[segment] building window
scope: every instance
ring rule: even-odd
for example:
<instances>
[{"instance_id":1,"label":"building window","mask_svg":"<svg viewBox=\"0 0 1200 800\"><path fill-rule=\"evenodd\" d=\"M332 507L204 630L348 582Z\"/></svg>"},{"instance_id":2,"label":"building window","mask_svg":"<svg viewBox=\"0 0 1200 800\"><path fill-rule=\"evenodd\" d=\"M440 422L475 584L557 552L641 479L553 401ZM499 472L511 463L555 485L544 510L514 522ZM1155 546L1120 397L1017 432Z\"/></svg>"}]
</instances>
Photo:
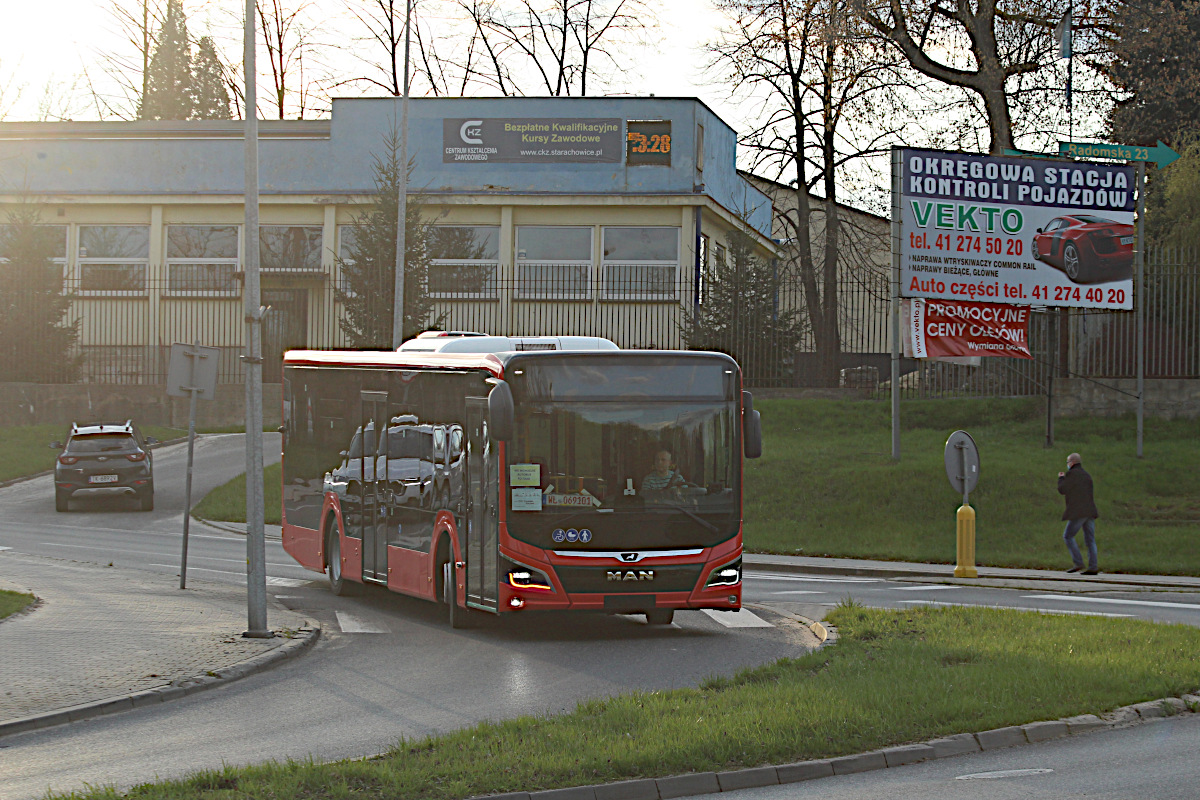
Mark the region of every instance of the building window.
<instances>
[{"instance_id":1,"label":"building window","mask_svg":"<svg viewBox=\"0 0 1200 800\"><path fill-rule=\"evenodd\" d=\"M602 264L604 296L609 299L675 299L677 295L677 281L679 269L679 243L680 229L676 227L605 227L603 231L603 259Z\"/></svg>"},{"instance_id":2,"label":"building window","mask_svg":"<svg viewBox=\"0 0 1200 800\"><path fill-rule=\"evenodd\" d=\"M59 265L63 275L66 276L66 262L68 226L64 225L36 225L35 232L39 246L48 254L52 263ZM0 224L0 263L7 263L10 257L9 249L11 245L11 237L15 226L7 224Z\"/></svg>"},{"instance_id":3,"label":"building window","mask_svg":"<svg viewBox=\"0 0 1200 800\"><path fill-rule=\"evenodd\" d=\"M149 258L149 225L86 225L79 228L78 259L81 291L89 292L140 294L146 292L146 276Z\"/></svg>"},{"instance_id":4,"label":"building window","mask_svg":"<svg viewBox=\"0 0 1200 800\"><path fill-rule=\"evenodd\" d=\"M444 298L496 298L496 278L499 260L499 226L434 226L430 231L429 251L431 259L429 278L430 296Z\"/></svg>"},{"instance_id":5,"label":"building window","mask_svg":"<svg viewBox=\"0 0 1200 800\"><path fill-rule=\"evenodd\" d=\"M175 294L236 294L238 289L236 278L238 266L238 226L169 225L167 229L167 257L168 291Z\"/></svg>"},{"instance_id":6,"label":"building window","mask_svg":"<svg viewBox=\"0 0 1200 800\"><path fill-rule=\"evenodd\" d=\"M310 272L321 272L322 226L302 226L262 225L260 229L260 268L265 271Z\"/></svg>"},{"instance_id":7,"label":"building window","mask_svg":"<svg viewBox=\"0 0 1200 800\"><path fill-rule=\"evenodd\" d=\"M528 299L586 299L590 297L591 274L593 260L592 227L519 226L516 230L517 264L517 297Z\"/></svg>"}]
</instances>

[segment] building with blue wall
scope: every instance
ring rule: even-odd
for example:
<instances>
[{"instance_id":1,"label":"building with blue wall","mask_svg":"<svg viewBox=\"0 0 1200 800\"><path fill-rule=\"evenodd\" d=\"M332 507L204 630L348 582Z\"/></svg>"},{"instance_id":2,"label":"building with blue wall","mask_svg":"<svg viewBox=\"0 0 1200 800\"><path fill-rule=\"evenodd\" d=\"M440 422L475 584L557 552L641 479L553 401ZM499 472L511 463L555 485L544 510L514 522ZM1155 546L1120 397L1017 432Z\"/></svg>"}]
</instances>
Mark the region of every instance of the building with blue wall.
<instances>
[{"instance_id":1,"label":"building with blue wall","mask_svg":"<svg viewBox=\"0 0 1200 800\"><path fill-rule=\"evenodd\" d=\"M695 98L435 98L410 101L411 194L437 232L429 288L444 327L481 329L512 335L583 334L609 336L625 347L677 346L690 309L703 300L705 268L734 229L749 232L765 256L772 255L770 199L737 173L735 131ZM243 255L243 143L240 121L0 123L0 210L36 203L71 292L87 379L150 382L164 369L163 348L174 341L198 341L227 349L227 379L235 380L242 337L240 298ZM270 305L263 352L277 356L286 347L345 347L337 288L353 220L373 189L373 165L400 122L400 101L387 98L336 100L330 120L260 122L260 228L263 298Z\"/></svg>"}]
</instances>

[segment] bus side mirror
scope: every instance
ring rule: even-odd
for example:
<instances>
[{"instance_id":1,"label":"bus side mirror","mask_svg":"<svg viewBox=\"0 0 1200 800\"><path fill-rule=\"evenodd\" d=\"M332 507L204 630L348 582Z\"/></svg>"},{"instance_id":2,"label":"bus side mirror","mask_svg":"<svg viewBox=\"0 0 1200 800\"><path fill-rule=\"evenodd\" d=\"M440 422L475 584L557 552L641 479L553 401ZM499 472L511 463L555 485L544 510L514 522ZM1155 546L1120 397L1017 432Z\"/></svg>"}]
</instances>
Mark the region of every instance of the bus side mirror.
<instances>
[{"instance_id":1,"label":"bus side mirror","mask_svg":"<svg viewBox=\"0 0 1200 800\"><path fill-rule=\"evenodd\" d=\"M743 445L744 454L746 458L759 458L762 453L762 443L761 420L760 413L753 409L753 400L750 392L742 391L743 409L742 413Z\"/></svg>"},{"instance_id":2,"label":"bus side mirror","mask_svg":"<svg viewBox=\"0 0 1200 800\"><path fill-rule=\"evenodd\" d=\"M510 441L514 434L514 403L510 387L505 381L495 380L494 385L488 396L489 429L491 438L497 441Z\"/></svg>"}]
</instances>

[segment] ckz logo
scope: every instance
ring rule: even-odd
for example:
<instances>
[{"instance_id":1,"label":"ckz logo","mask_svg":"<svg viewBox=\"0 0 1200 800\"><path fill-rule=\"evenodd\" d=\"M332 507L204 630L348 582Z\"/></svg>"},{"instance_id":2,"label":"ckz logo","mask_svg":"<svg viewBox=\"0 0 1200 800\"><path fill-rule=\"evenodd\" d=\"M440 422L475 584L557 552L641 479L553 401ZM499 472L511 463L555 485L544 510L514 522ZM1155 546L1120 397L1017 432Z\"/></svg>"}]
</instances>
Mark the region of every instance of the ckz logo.
<instances>
[{"instance_id":1,"label":"ckz logo","mask_svg":"<svg viewBox=\"0 0 1200 800\"><path fill-rule=\"evenodd\" d=\"M653 581L655 577L655 570L642 570L632 571L611 570L607 572L607 580L611 582L640 581Z\"/></svg>"},{"instance_id":2,"label":"ckz logo","mask_svg":"<svg viewBox=\"0 0 1200 800\"><path fill-rule=\"evenodd\" d=\"M466 120L460 127L459 133L460 137L464 143L475 145L483 144L482 135L482 120Z\"/></svg>"}]
</instances>

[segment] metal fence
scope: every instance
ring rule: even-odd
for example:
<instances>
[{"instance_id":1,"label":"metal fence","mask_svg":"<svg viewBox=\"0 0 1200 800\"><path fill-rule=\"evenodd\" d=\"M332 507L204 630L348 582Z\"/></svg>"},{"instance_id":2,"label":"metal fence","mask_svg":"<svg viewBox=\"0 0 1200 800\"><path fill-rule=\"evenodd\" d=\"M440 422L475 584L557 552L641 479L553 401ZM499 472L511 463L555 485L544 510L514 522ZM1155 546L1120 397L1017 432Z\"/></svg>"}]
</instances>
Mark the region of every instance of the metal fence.
<instances>
[{"instance_id":1,"label":"metal fence","mask_svg":"<svg viewBox=\"0 0 1200 800\"><path fill-rule=\"evenodd\" d=\"M685 280L670 284L657 275L626 270L617 279L572 272L566 279L531 274L511 283L498 280L432 284L436 327L516 335L587 335L608 337L624 348L684 348L697 343L731 352L743 363L748 384L759 387L817 386L815 353L802 285L793 276L774 274L729 289ZM144 288L98 291L71 282L64 287L71 300L63 321L76 332L69 352L46 356L38 330L0 329L0 352L9 381L160 384L165 381L171 343L194 342L222 349L219 381L241 383L245 328L240 284L224 283L206 292L150 282ZM1048 309L1032 313L1028 338L1034 359L983 358L978 366L904 360L902 386L908 396L1010 396L1042 393L1051 375L1078 375L1099 379L1133 377L1136 373L1136 315L1131 312ZM1146 307L1146 377L1200 378L1200 259L1196 250L1154 250L1147 259L1146 278L1137 299ZM269 308L263 323L264 381L279 381L281 353L290 348L342 348L352 341L345 332L346 308L327 275L266 278L261 299ZM881 269L844 274L839 281L841 356L839 365L844 385L873 388L890 377L889 275ZM40 296L0 288L0 303L14 309L44 301Z\"/></svg>"}]
</instances>

